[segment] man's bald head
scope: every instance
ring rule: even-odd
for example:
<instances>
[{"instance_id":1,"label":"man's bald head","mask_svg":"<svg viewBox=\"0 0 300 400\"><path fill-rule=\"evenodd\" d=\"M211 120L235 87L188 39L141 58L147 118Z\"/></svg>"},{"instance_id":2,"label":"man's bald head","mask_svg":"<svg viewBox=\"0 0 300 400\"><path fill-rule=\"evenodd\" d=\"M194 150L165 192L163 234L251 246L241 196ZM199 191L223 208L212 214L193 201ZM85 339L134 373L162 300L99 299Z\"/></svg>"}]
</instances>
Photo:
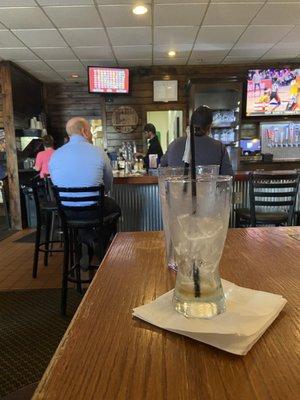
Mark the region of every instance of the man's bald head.
<instances>
[{"instance_id":1,"label":"man's bald head","mask_svg":"<svg viewBox=\"0 0 300 400\"><path fill-rule=\"evenodd\" d=\"M92 135L90 130L90 126L89 122L85 119L81 117L74 117L69 120L66 125L66 129L68 136L76 135L80 135L87 139L87 140L91 142L92 140Z\"/></svg>"}]
</instances>

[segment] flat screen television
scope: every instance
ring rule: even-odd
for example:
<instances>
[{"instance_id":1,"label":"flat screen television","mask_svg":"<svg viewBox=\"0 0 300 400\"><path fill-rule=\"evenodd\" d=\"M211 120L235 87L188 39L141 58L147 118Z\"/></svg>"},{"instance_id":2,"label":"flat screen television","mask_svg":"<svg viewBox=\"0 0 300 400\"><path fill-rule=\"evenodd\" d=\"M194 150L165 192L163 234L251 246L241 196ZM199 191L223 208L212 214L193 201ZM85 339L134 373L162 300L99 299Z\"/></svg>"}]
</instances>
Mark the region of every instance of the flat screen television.
<instances>
[{"instance_id":1,"label":"flat screen television","mask_svg":"<svg viewBox=\"0 0 300 400\"><path fill-rule=\"evenodd\" d=\"M242 151L243 154L250 154L257 153L261 151L261 143L259 139L241 139L240 142L240 147Z\"/></svg>"},{"instance_id":2,"label":"flat screen television","mask_svg":"<svg viewBox=\"0 0 300 400\"><path fill-rule=\"evenodd\" d=\"M283 116L300 115L300 68L298 69L285 68L279 69L269 68L271 69L257 69L248 71L246 97L246 117L269 116Z\"/></svg>"},{"instance_id":3,"label":"flat screen television","mask_svg":"<svg viewBox=\"0 0 300 400\"><path fill-rule=\"evenodd\" d=\"M88 68L88 77L89 93L100 93L121 94L125 94L129 93L129 69L125 68L111 68L90 66Z\"/></svg>"}]
</instances>

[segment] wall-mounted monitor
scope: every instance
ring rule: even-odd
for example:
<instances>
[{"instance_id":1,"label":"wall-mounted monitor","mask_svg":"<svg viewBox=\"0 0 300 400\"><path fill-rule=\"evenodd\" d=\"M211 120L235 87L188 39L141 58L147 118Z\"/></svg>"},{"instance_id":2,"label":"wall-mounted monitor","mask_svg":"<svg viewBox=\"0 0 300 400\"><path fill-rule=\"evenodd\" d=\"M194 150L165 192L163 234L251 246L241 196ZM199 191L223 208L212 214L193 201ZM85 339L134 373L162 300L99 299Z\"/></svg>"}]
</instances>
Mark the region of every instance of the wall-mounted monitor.
<instances>
[{"instance_id":1,"label":"wall-mounted monitor","mask_svg":"<svg viewBox=\"0 0 300 400\"><path fill-rule=\"evenodd\" d=\"M104 67L88 66L88 78L89 92L92 93L122 94L126 94L129 93L129 69L125 68L108 68Z\"/></svg>"},{"instance_id":2,"label":"wall-mounted monitor","mask_svg":"<svg viewBox=\"0 0 300 400\"><path fill-rule=\"evenodd\" d=\"M270 68L268 69L255 69L248 71L246 101L246 117L272 116L283 116L300 115L300 69L285 68L279 69Z\"/></svg>"},{"instance_id":3,"label":"wall-mounted monitor","mask_svg":"<svg viewBox=\"0 0 300 400\"><path fill-rule=\"evenodd\" d=\"M259 153L261 150L261 141L258 139L241 139L240 142L240 148L242 149L242 153L245 154L252 154Z\"/></svg>"}]
</instances>

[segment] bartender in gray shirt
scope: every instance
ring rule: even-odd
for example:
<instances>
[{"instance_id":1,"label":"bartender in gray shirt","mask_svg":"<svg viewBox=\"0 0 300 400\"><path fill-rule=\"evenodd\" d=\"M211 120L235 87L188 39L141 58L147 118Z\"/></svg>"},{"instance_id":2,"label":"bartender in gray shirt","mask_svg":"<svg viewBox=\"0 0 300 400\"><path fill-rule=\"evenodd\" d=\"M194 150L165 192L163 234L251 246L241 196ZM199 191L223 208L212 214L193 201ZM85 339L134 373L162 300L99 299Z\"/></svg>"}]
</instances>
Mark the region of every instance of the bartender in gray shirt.
<instances>
[{"instance_id":1,"label":"bartender in gray shirt","mask_svg":"<svg viewBox=\"0 0 300 400\"><path fill-rule=\"evenodd\" d=\"M230 162L228 153L224 144L208 136L211 129L213 118L213 111L208 106L201 106L193 112L191 123L194 127L195 133L195 157L196 165L220 165L220 175L233 175L233 170ZM180 167L184 166L183 156L185 151L187 137L180 137L172 142L168 147L167 151L161 159L161 166Z\"/></svg>"}]
</instances>

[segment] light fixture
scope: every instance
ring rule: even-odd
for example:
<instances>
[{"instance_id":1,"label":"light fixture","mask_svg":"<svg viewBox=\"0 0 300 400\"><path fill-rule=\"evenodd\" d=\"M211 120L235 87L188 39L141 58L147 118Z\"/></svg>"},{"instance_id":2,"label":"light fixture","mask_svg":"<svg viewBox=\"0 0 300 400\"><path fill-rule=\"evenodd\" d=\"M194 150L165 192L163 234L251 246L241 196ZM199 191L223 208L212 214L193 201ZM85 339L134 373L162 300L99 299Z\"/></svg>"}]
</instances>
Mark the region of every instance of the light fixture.
<instances>
[{"instance_id":1,"label":"light fixture","mask_svg":"<svg viewBox=\"0 0 300 400\"><path fill-rule=\"evenodd\" d=\"M170 57L174 57L176 54L177 53L173 50L170 50L168 53L168 54Z\"/></svg>"},{"instance_id":2,"label":"light fixture","mask_svg":"<svg viewBox=\"0 0 300 400\"><path fill-rule=\"evenodd\" d=\"M72 75L71 73L71 78L77 78L80 76L77 74L73 73Z\"/></svg>"},{"instance_id":3,"label":"light fixture","mask_svg":"<svg viewBox=\"0 0 300 400\"><path fill-rule=\"evenodd\" d=\"M147 7L146 7L143 5L137 5L139 6L135 6L132 11L136 15L143 15L147 13L148 11Z\"/></svg>"}]
</instances>

